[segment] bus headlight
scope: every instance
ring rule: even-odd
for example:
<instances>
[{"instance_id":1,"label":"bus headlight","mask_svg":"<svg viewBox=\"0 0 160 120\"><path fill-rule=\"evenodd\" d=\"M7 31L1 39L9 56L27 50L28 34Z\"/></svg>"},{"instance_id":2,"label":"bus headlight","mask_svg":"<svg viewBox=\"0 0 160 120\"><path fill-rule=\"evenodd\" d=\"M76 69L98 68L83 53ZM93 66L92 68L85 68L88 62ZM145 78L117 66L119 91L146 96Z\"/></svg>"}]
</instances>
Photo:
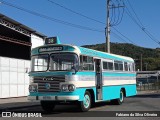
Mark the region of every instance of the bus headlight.
<instances>
[{"instance_id":1,"label":"bus headlight","mask_svg":"<svg viewBox=\"0 0 160 120\"><path fill-rule=\"evenodd\" d=\"M68 90L70 91L74 91L75 90L75 86L73 84L69 84L71 85L68 85Z\"/></svg>"},{"instance_id":2,"label":"bus headlight","mask_svg":"<svg viewBox=\"0 0 160 120\"><path fill-rule=\"evenodd\" d=\"M38 92L38 86L35 84L31 85L29 85L29 92Z\"/></svg>"},{"instance_id":3,"label":"bus headlight","mask_svg":"<svg viewBox=\"0 0 160 120\"><path fill-rule=\"evenodd\" d=\"M76 87L74 86L76 85L70 84L65 84L61 85L61 90L65 92L69 92L74 91Z\"/></svg>"},{"instance_id":4,"label":"bus headlight","mask_svg":"<svg viewBox=\"0 0 160 120\"><path fill-rule=\"evenodd\" d=\"M61 87L62 91L68 91L68 85L62 85Z\"/></svg>"}]
</instances>

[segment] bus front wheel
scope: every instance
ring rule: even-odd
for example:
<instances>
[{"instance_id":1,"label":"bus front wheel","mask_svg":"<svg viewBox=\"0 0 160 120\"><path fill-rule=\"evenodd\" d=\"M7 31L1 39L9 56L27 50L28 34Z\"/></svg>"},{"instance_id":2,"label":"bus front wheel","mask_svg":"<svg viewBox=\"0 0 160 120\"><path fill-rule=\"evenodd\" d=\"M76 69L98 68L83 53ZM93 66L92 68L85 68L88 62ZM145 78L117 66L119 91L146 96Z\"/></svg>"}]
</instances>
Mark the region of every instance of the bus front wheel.
<instances>
[{"instance_id":1,"label":"bus front wheel","mask_svg":"<svg viewBox=\"0 0 160 120\"><path fill-rule=\"evenodd\" d=\"M89 91L86 91L82 102L81 100L79 103L80 110L83 112L86 112L90 109L91 105L91 95Z\"/></svg>"},{"instance_id":2,"label":"bus front wheel","mask_svg":"<svg viewBox=\"0 0 160 120\"><path fill-rule=\"evenodd\" d=\"M41 106L43 110L50 113L51 112L52 112L55 107L55 106L54 102L50 101L41 101Z\"/></svg>"}]
</instances>

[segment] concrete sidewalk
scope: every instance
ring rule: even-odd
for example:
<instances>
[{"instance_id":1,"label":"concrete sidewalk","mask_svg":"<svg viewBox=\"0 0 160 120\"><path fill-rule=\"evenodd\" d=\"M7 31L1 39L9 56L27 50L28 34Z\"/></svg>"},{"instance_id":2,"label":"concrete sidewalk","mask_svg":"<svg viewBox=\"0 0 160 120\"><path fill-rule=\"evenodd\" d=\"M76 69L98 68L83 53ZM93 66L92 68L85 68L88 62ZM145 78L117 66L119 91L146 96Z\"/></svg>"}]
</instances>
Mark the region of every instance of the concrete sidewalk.
<instances>
[{"instance_id":1,"label":"concrete sidewalk","mask_svg":"<svg viewBox=\"0 0 160 120\"><path fill-rule=\"evenodd\" d=\"M18 97L16 98L4 98L0 99L0 112L3 111L14 109L23 108L31 107L35 106L39 106L41 104L38 102L31 102L27 100L27 97Z\"/></svg>"},{"instance_id":2,"label":"concrete sidewalk","mask_svg":"<svg viewBox=\"0 0 160 120\"><path fill-rule=\"evenodd\" d=\"M40 106L40 103L38 102L32 102L27 100L27 97L19 97L15 98L8 98L0 99L0 112L3 111L14 109L23 108L38 106ZM153 91L138 91L137 95L148 94L160 93L160 90L157 90Z\"/></svg>"},{"instance_id":3,"label":"concrete sidewalk","mask_svg":"<svg viewBox=\"0 0 160 120\"><path fill-rule=\"evenodd\" d=\"M160 93L160 90L147 90L145 91L138 91L137 95L146 94L159 93Z\"/></svg>"}]
</instances>

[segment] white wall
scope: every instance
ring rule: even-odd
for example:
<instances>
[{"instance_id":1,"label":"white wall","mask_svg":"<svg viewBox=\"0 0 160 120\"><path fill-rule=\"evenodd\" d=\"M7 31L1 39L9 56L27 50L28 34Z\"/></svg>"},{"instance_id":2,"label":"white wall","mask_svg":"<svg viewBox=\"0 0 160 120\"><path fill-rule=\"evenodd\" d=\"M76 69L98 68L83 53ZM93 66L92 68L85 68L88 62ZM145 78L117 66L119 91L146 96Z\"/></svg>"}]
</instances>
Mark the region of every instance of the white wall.
<instances>
[{"instance_id":1,"label":"white wall","mask_svg":"<svg viewBox=\"0 0 160 120\"><path fill-rule=\"evenodd\" d=\"M31 34L31 38L32 48L33 48L43 45L44 43L43 39L33 34Z\"/></svg>"},{"instance_id":2,"label":"white wall","mask_svg":"<svg viewBox=\"0 0 160 120\"><path fill-rule=\"evenodd\" d=\"M29 60L13 59L15 58L0 57L0 98L16 97L23 96L27 96L29 92L28 93L29 78L28 73L25 71L28 69L30 69L30 62Z\"/></svg>"},{"instance_id":3,"label":"white wall","mask_svg":"<svg viewBox=\"0 0 160 120\"><path fill-rule=\"evenodd\" d=\"M0 57L0 98L17 97L23 96L27 96L29 94L28 90L29 82L29 77L27 72L26 74L26 69L30 69L30 60L25 60L10 58L4 57ZM34 48L43 45L44 43L43 39L33 34L31 34L31 38L32 48Z\"/></svg>"}]
</instances>

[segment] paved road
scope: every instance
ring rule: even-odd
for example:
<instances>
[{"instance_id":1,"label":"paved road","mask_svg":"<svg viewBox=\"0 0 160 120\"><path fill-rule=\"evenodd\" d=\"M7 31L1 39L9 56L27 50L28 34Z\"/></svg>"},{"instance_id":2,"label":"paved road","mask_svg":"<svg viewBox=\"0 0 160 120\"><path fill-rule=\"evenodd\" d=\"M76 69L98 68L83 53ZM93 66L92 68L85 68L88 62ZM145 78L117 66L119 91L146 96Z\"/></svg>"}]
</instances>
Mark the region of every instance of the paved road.
<instances>
[{"instance_id":1,"label":"paved road","mask_svg":"<svg viewBox=\"0 0 160 120\"><path fill-rule=\"evenodd\" d=\"M45 119L51 119L51 118L54 119L55 117L56 119L62 119L66 120L66 119L74 119L76 117L77 120L81 120L84 119L83 117L87 117L86 119L88 119L91 120L91 118L90 117L94 117L93 119L122 119L122 120L128 119L128 117L120 117L120 118L117 117L99 117L101 114L102 116L116 116L116 113L123 113L127 115L131 113L141 113L139 111L143 111L142 113L145 113L149 111L151 111L153 113L156 113L152 111L159 111L159 114L160 114L160 94L145 94L145 95L138 95L134 97L126 98L125 101L122 105L113 105L108 102L104 102L104 103L97 103L95 107L91 108L90 112L82 113L77 110L78 108L77 106L74 105L57 105L55 109L54 112L49 114L43 111L40 106L34 106L34 107L24 107L24 108L20 108L20 109L12 109L12 110L8 110L8 111L15 112L15 111L18 111L18 112L41 112L43 117L48 117L48 118L45 118ZM134 117L135 118L131 117L129 119L136 119L136 120L143 119L158 119L157 117ZM125 111L128 111L128 112L125 112ZM74 117L71 117L71 116L74 116ZM90 116L90 117L87 117L87 116ZM95 117L95 116L98 116L98 117ZM41 119L44 119L44 118L41 118ZM113 111L112 113L111 111ZM134 110L135 112L133 112ZM145 110L146 112L144 112ZM80 118L79 116L81 116ZM56 118L57 116L58 118Z\"/></svg>"}]
</instances>

